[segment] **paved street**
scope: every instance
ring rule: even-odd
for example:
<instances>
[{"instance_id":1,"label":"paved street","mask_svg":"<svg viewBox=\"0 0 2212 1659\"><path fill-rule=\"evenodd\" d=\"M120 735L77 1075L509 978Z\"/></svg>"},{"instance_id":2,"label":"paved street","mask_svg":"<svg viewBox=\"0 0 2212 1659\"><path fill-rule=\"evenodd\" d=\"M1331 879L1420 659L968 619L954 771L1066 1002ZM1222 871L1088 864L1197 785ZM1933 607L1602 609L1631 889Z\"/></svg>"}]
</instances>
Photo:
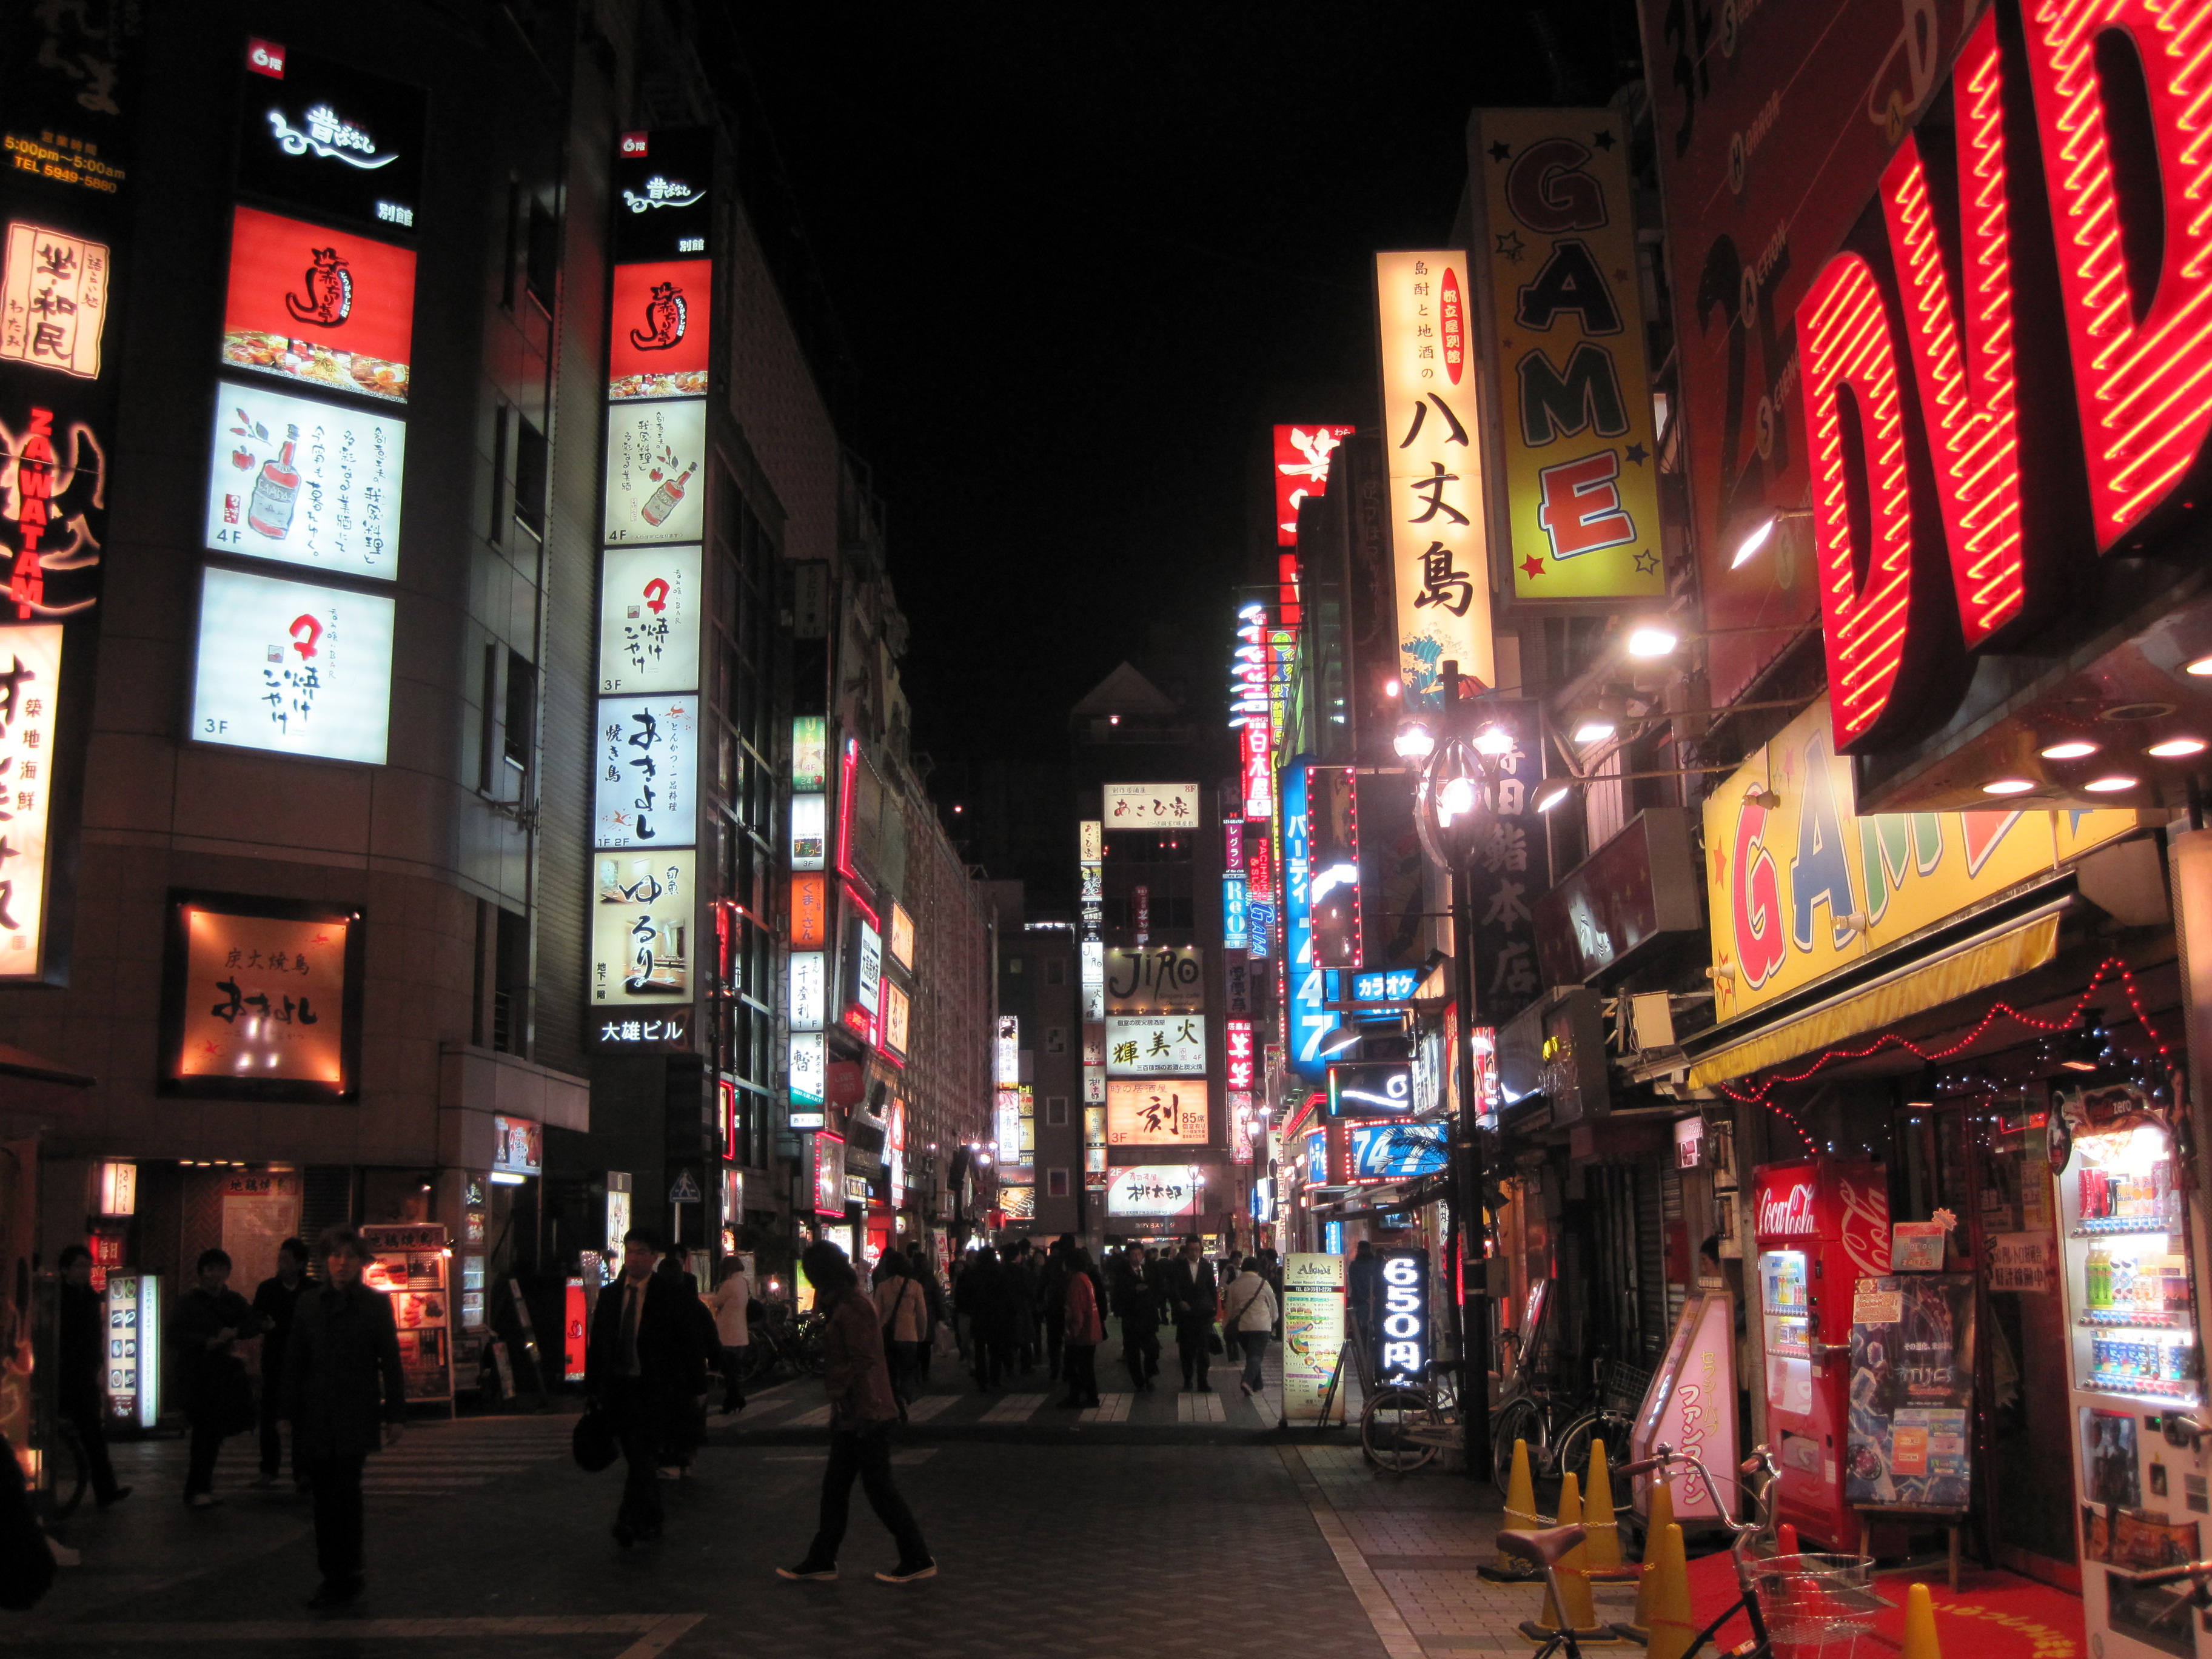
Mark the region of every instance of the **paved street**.
<instances>
[{"instance_id":1,"label":"paved street","mask_svg":"<svg viewBox=\"0 0 2212 1659\"><path fill-rule=\"evenodd\" d=\"M568 1418L523 1415L421 1422L369 1468L370 1589L356 1608L328 1616L304 1610L315 1576L304 1499L252 1487L250 1439L228 1442L212 1513L182 1510L183 1443L167 1440L118 1447L118 1469L137 1494L109 1514L80 1513L66 1533L85 1557L33 1615L0 1614L0 1646L73 1658L161 1652L618 1659L860 1652L917 1656L970 1650L1200 1659L1281 1659L1290 1645L1351 1659L1526 1653L1511 1624L1535 1611L1537 1593L1479 1580L1498 1521L1489 1489L1449 1475L1376 1476L1348 1435L1280 1434L1237 1393L1234 1370L1218 1364L1212 1395L1110 1394L1098 1413L1059 1412L1041 1380L1023 1379L1000 1395L955 1390L944 1364L894 1462L944 1571L939 1580L896 1589L872 1579L892 1553L859 1494L837 1583L790 1585L771 1575L805 1548L823 1460L817 1384L802 1381L764 1391L729 1425L718 1418L693 1480L670 1486L667 1540L624 1554L609 1539L620 1473L586 1476L568 1460Z\"/></svg>"}]
</instances>

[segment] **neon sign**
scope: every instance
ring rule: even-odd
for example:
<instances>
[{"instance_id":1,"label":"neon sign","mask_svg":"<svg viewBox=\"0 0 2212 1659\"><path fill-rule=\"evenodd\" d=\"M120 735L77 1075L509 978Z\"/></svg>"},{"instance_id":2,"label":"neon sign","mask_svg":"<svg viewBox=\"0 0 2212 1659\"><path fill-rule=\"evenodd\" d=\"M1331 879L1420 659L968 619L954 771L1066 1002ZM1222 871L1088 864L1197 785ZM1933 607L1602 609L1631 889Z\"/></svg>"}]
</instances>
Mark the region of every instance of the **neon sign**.
<instances>
[{"instance_id":1,"label":"neon sign","mask_svg":"<svg viewBox=\"0 0 2212 1659\"><path fill-rule=\"evenodd\" d=\"M1377 1249L1382 1285L1382 1304L1375 1337L1378 1386L1422 1386L1429 1353L1429 1279L1427 1251L1419 1249Z\"/></svg>"}]
</instances>

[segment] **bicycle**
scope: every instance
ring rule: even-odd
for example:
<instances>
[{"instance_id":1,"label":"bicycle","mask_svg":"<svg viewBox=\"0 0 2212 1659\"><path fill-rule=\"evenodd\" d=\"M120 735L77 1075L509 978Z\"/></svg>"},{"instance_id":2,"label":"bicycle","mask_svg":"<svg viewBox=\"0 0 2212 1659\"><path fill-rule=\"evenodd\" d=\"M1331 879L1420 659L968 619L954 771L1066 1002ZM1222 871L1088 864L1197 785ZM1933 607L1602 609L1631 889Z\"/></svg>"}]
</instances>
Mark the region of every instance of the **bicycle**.
<instances>
[{"instance_id":1,"label":"bicycle","mask_svg":"<svg viewBox=\"0 0 2212 1659\"><path fill-rule=\"evenodd\" d=\"M1462 1443L1464 1431L1458 1400L1449 1378L1464 1367L1462 1359L1438 1359L1429 1362L1419 1388L1399 1384L1384 1387L1367 1397L1361 1421L1361 1443L1364 1455L1379 1468L1402 1476L1434 1461L1443 1450Z\"/></svg>"},{"instance_id":2,"label":"bicycle","mask_svg":"<svg viewBox=\"0 0 2212 1659\"><path fill-rule=\"evenodd\" d=\"M1649 1381L1650 1372L1601 1357L1594 1362L1592 1393L1572 1408L1556 1393L1526 1384L1517 1364L1509 1370L1501 1402L1492 1413L1493 1480L1501 1495L1509 1491L1516 1442L1528 1443L1532 1476L1551 1480L1571 1472L1587 1484L1593 1446L1601 1442L1606 1447L1608 1470L1616 1470L1628 1450L1635 1413ZM1502 1339L1510 1354L1518 1347L1509 1331Z\"/></svg>"}]
</instances>

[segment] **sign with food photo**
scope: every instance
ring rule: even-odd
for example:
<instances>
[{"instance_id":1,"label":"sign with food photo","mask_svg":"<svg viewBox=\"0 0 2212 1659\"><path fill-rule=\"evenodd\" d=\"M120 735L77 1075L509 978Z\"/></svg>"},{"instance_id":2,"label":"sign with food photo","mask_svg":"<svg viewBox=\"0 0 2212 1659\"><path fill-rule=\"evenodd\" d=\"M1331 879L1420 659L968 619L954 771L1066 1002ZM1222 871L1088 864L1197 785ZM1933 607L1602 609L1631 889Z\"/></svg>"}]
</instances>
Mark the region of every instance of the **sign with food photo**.
<instances>
[{"instance_id":1,"label":"sign with food photo","mask_svg":"<svg viewBox=\"0 0 2212 1659\"><path fill-rule=\"evenodd\" d=\"M405 403L409 393L416 256L411 250L240 205L235 209L222 353L225 363L319 386Z\"/></svg>"}]
</instances>

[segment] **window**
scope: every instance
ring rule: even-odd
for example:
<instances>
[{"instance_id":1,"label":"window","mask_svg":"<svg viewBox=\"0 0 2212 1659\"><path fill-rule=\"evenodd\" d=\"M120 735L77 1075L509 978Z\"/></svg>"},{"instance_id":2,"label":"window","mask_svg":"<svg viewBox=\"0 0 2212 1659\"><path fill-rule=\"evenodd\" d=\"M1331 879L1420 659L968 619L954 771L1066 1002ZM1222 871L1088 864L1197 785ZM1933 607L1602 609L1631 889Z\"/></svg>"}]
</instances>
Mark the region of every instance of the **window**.
<instances>
[{"instance_id":1,"label":"window","mask_svg":"<svg viewBox=\"0 0 2212 1659\"><path fill-rule=\"evenodd\" d=\"M480 738L477 787L489 794L493 789L498 737L496 728L500 702L499 672L501 647L497 643L489 643L483 647L479 707Z\"/></svg>"},{"instance_id":2,"label":"window","mask_svg":"<svg viewBox=\"0 0 2212 1659\"><path fill-rule=\"evenodd\" d=\"M514 518L535 538L544 541L549 449L544 436L526 419L517 418L518 434L514 462Z\"/></svg>"},{"instance_id":3,"label":"window","mask_svg":"<svg viewBox=\"0 0 2212 1659\"><path fill-rule=\"evenodd\" d=\"M1048 1097L1047 1100L1047 1127L1064 1127L1067 1122L1068 1100L1064 1097Z\"/></svg>"},{"instance_id":4,"label":"window","mask_svg":"<svg viewBox=\"0 0 2212 1659\"><path fill-rule=\"evenodd\" d=\"M1066 1198L1069 1194L1069 1170L1065 1168L1052 1168L1047 1171L1048 1181L1047 1195L1052 1198Z\"/></svg>"},{"instance_id":5,"label":"window","mask_svg":"<svg viewBox=\"0 0 2212 1659\"><path fill-rule=\"evenodd\" d=\"M522 773L528 773L534 747L537 690L534 665L510 649L507 657L503 744L503 756L507 765Z\"/></svg>"},{"instance_id":6,"label":"window","mask_svg":"<svg viewBox=\"0 0 2212 1659\"><path fill-rule=\"evenodd\" d=\"M508 493L510 477L508 459L511 440L512 407L502 401L495 410L492 450L491 505L489 538L495 545L503 544L506 539L506 525L513 509Z\"/></svg>"},{"instance_id":7,"label":"window","mask_svg":"<svg viewBox=\"0 0 2212 1659\"><path fill-rule=\"evenodd\" d=\"M1024 971L1024 958L1014 955L1006 959L1006 970L1009 975L1018 975Z\"/></svg>"},{"instance_id":8,"label":"window","mask_svg":"<svg viewBox=\"0 0 2212 1659\"><path fill-rule=\"evenodd\" d=\"M1051 958L1045 961L1043 979L1046 986L1062 986L1066 981L1066 962L1059 958Z\"/></svg>"},{"instance_id":9,"label":"window","mask_svg":"<svg viewBox=\"0 0 2212 1659\"><path fill-rule=\"evenodd\" d=\"M529 206L526 255L526 284L529 294L550 319L555 304L559 258L557 219L550 209L533 198Z\"/></svg>"},{"instance_id":10,"label":"window","mask_svg":"<svg viewBox=\"0 0 2212 1659\"><path fill-rule=\"evenodd\" d=\"M514 302L520 258L520 246L524 220L521 185L519 179L510 178L507 218L506 256L501 284L501 306L511 312Z\"/></svg>"}]
</instances>

